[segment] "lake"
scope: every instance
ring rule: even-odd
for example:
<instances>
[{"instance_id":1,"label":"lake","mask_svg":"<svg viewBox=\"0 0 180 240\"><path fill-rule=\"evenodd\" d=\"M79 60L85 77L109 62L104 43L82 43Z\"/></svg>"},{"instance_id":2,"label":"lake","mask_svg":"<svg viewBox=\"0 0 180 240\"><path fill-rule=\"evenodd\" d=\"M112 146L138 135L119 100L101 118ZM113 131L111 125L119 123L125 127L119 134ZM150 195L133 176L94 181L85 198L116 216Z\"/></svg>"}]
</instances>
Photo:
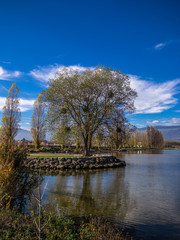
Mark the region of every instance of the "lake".
<instances>
[{"instance_id":1,"label":"lake","mask_svg":"<svg viewBox=\"0 0 180 240\"><path fill-rule=\"evenodd\" d=\"M43 199L43 203L47 210L60 211L66 214L76 216L95 215L102 216L128 231L137 239L172 239L180 239L180 150L163 150L158 151L126 153L122 153L119 158L126 161L127 165L125 168L121 168L101 170L92 170L68 172L55 176L50 176L44 175L42 183L42 189L47 183L47 187Z\"/></svg>"}]
</instances>

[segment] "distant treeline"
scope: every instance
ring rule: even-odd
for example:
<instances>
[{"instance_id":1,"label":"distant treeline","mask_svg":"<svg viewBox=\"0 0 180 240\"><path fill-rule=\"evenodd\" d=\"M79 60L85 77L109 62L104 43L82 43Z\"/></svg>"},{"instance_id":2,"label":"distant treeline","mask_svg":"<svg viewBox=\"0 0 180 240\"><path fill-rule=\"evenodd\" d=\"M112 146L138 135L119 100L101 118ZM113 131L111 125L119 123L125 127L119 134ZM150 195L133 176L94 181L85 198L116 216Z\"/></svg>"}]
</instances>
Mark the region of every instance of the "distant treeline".
<instances>
[{"instance_id":1,"label":"distant treeline","mask_svg":"<svg viewBox=\"0 0 180 240\"><path fill-rule=\"evenodd\" d=\"M106 139L101 137L100 139L98 135L96 135L96 144L97 142L99 146L101 142L101 146L111 146L111 147L116 149L125 148L163 148L164 146L164 141L162 133L157 129L152 127L147 126L146 131L141 131L131 127L133 126L123 124L121 127L115 127L113 132L112 130Z\"/></svg>"},{"instance_id":2,"label":"distant treeline","mask_svg":"<svg viewBox=\"0 0 180 240\"><path fill-rule=\"evenodd\" d=\"M128 148L145 148L143 149L152 148L163 148L165 143L168 144L168 143L164 141L162 134L158 129L151 127L147 126L146 131L141 131L137 129L130 127L130 125L126 126L124 125L118 128L114 127L109 133L106 129L97 132L97 134L93 137L92 142L92 150L103 150ZM45 152L66 152L66 150L71 152L82 152L83 143L80 137L78 139L74 138L73 133L65 135L61 135L60 134L61 138L56 138L54 142L49 143L39 148L40 151ZM169 147L176 145L178 145L174 142L170 142ZM32 152L33 150L33 146L30 146Z\"/></svg>"},{"instance_id":3,"label":"distant treeline","mask_svg":"<svg viewBox=\"0 0 180 240\"><path fill-rule=\"evenodd\" d=\"M166 140L164 144L164 147L167 148L180 148L180 141L170 141Z\"/></svg>"},{"instance_id":4,"label":"distant treeline","mask_svg":"<svg viewBox=\"0 0 180 240\"><path fill-rule=\"evenodd\" d=\"M157 129L152 127L147 126L146 131L135 130L130 136L128 140L128 143L129 147L135 147L152 148L162 148L164 145L164 141L162 133Z\"/></svg>"}]
</instances>

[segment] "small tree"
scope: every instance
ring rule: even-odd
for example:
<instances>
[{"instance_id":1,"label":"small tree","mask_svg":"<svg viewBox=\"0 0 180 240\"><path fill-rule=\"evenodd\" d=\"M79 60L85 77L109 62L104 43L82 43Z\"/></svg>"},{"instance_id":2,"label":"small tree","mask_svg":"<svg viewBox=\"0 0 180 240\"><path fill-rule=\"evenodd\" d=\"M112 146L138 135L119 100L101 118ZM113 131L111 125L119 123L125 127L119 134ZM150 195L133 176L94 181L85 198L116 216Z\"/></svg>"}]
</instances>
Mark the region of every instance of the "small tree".
<instances>
[{"instance_id":1,"label":"small tree","mask_svg":"<svg viewBox=\"0 0 180 240\"><path fill-rule=\"evenodd\" d=\"M9 90L8 95L6 99L5 105L3 109L3 116L1 121L0 138L0 142L1 144L0 149L1 157L3 161L11 162L12 160L12 152L13 154L12 148L14 147L15 143L14 139L17 133L19 125L20 119L19 97L19 91L16 84L14 82Z\"/></svg>"},{"instance_id":2,"label":"small tree","mask_svg":"<svg viewBox=\"0 0 180 240\"><path fill-rule=\"evenodd\" d=\"M39 149L41 141L44 140L46 132L45 123L45 107L46 107L41 94L39 94L36 101L34 103L33 108L33 112L31 122L31 134L33 138L35 146L35 148Z\"/></svg>"}]
</instances>

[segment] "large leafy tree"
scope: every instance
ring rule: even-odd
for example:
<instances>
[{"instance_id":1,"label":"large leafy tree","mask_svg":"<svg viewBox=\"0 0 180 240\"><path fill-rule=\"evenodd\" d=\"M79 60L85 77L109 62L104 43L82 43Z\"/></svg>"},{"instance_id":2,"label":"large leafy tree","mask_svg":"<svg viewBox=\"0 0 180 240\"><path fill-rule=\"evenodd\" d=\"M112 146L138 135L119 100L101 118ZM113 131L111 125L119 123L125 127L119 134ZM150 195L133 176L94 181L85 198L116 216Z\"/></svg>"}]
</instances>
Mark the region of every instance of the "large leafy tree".
<instances>
[{"instance_id":1,"label":"large leafy tree","mask_svg":"<svg viewBox=\"0 0 180 240\"><path fill-rule=\"evenodd\" d=\"M33 138L34 142L36 148L39 148L40 146L41 141L43 141L45 137L46 132L45 121L45 109L46 107L44 102L42 98L42 94L39 94L36 101L34 103L33 108L33 112L31 122L31 134Z\"/></svg>"},{"instance_id":2,"label":"large leafy tree","mask_svg":"<svg viewBox=\"0 0 180 240\"><path fill-rule=\"evenodd\" d=\"M88 68L82 71L66 68L62 71L57 73L54 79L49 80L49 87L44 93L45 98L48 103L48 117L50 125L56 124L62 118L64 114L68 115L71 122L76 124L81 134L84 144L85 155L89 155L93 135L104 122L110 117L114 110L119 111L134 111L134 99L136 96L136 92L131 89L128 76L119 71L104 67L97 67L93 69Z\"/></svg>"}]
</instances>

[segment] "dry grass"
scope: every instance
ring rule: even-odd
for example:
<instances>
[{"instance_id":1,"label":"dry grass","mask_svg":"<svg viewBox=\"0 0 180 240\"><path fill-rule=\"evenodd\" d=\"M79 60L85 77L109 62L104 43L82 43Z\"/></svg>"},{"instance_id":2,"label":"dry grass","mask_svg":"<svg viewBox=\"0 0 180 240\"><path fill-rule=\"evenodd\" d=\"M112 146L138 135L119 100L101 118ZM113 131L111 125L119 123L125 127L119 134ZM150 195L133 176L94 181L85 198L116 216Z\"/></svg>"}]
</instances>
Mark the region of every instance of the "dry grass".
<instances>
[{"instance_id":1,"label":"dry grass","mask_svg":"<svg viewBox=\"0 0 180 240\"><path fill-rule=\"evenodd\" d=\"M96 217L91 219L90 218L90 223L92 227L93 225L95 229L95 233L93 237L91 238L94 240L132 240L133 238L129 235L113 225L113 224L105 220L98 217Z\"/></svg>"}]
</instances>

